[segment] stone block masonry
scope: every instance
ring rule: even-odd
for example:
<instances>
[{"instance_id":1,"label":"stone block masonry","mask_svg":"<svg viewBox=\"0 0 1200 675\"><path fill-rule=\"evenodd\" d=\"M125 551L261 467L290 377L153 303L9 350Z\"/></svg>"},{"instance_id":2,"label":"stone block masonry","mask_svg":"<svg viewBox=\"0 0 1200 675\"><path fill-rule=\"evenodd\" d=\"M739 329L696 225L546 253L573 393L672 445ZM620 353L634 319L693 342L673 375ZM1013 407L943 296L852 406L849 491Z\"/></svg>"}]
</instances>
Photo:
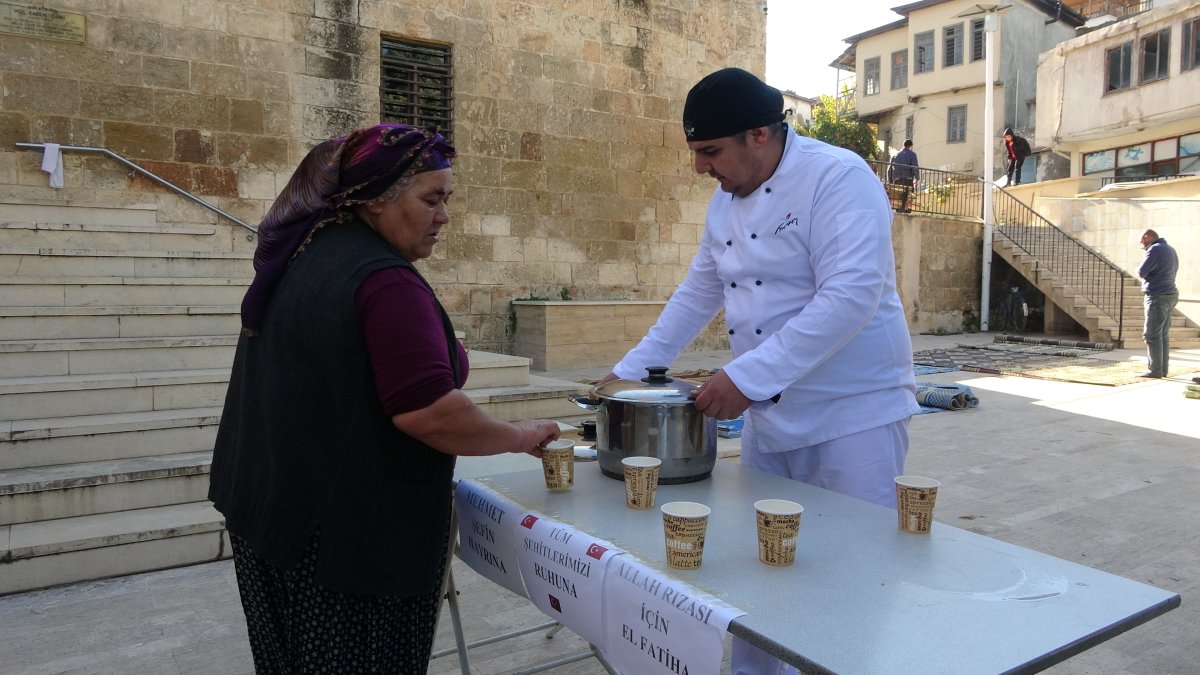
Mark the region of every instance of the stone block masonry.
<instances>
[{"instance_id":1,"label":"stone block masonry","mask_svg":"<svg viewBox=\"0 0 1200 675\"><path fill-rule=\"evenodd\" d=\"M65 192L51 191L38 171L39 153L11 148L21 140L109 148L250 222L258 222L309 147L331 136L380 121L381 37L447 46L452 56L453 140L459 151L451 221L433 258L420 263L474 349L511 353L514 338L509 321L509 300L534 296L558 297L564 287L573 299L665 301L682 279L703 228L703 209L716 183L694 173L679 121L686 92L702 75L728 65L764 72L765 18L755 5L737 0L586 3L558 0L543 3L338 0L245 3L231 0L129 0L101 3L47 0L42 5L85 15L86 41L73 44L24 35L3 35L0 71L0 191L42 202L160 204L158 219L165 226L179 219L214 222L206 213L172 203L179 198L99 157L67 157Z\"/></svg>"}]
</instances>

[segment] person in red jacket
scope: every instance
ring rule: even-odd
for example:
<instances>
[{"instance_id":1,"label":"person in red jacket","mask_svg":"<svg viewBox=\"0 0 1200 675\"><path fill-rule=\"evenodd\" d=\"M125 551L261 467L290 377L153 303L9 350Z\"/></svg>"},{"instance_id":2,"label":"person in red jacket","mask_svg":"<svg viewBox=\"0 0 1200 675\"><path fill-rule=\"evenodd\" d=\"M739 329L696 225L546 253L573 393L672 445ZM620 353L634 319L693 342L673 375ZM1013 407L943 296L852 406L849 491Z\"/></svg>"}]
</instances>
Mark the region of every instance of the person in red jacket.
<instances>
[{"instance_id":1,"label":"person in red jacket","mask_svg":"<svg viewBox=\"0 0 1200 675\"><path fill-rule=\"evenodd\" d=\"M1022 165L1025 159L1031 152L1030 146L1026 139L1014 134L1012 128L1006 128L1003 133L1008 161L1007 166L1007 186L1019 185Z\"/></svg>"}]
</instances>

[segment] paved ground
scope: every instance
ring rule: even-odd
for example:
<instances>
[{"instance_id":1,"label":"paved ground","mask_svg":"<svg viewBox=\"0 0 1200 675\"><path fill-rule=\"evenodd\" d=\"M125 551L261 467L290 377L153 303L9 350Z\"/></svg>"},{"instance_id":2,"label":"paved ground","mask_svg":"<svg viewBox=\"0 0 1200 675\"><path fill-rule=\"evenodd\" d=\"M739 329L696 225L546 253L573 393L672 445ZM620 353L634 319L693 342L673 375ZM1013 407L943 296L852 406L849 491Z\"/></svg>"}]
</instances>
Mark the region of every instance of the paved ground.
<instances>
[{"instance_id":1,"label":"paved ground","mask_svg":"<svg viewBox=\"0 0 1200 675\"><path fill-rule=\"evenodd\" d=\"M1051 669L1061 675L1200 674L1200 608L1190 600L1200 585L1200 401L1184 399L1185 379L1154 381L1119 387L1102 387L954 372L918 378L922 381L967 383L983 403L978 409L919 416L912 421L908 471L941 479L937 519L942 522L1181 593L1183 606ZM219 562L0 598L0 673L248 673L252 671L231 563ZM546 620L529 605L456 563L454 570L464 608L465 633L470 641ZM583 650L583 641L564 630L548 640L539 632L470 650L475 675L512 672L524 664ZM991 341L990 335L914 336L916 350ZM603 674L597 662L589 659L547 671L554 673ZM698 354L676 367L714 367L723 363L724 354ZM457 673L458 662L453 655L435 659L429 673ZM1181 372L1189 362L1200 370L1200 352L1173 354L1173 368ZM445 612L436 649L454 644ZM573 378L597 376L595 369L550 374ZM1107 355L1115 359L1139 358L1139 351L1125 350ZM464 471L480 472L489 466L467 462Z\"/></svg>"}]
</instances>

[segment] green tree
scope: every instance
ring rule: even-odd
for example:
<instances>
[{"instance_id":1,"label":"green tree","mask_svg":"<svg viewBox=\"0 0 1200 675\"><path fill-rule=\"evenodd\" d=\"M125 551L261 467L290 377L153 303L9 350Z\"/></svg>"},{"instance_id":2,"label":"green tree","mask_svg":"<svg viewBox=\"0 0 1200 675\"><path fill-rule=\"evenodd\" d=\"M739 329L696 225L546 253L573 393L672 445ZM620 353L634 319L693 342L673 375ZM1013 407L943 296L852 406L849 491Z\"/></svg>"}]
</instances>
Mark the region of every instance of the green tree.
<instances>
[{"instance_id":1,"label":"green tree","mask_svg":"<svg viewBox=\"0 0 1200 675\"><path fill-rule=\"evenodd\" d=\"M797 133L851 150L865 159L877 159L879 153L874 131L868 124L839 110L836 99L830 96L821 96L820 105L813 108L813 118L810 124L795 124Z\"/></svg>"}]
</instances>

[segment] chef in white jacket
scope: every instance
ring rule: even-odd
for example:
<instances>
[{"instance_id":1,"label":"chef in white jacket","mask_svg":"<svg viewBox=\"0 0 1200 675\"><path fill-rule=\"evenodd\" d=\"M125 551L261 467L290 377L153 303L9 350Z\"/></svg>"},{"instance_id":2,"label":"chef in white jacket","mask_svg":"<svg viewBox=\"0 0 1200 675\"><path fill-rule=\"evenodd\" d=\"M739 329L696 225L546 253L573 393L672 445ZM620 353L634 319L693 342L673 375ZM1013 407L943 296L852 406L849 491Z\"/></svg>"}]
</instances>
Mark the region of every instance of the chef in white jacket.
<instances>
[{"instance_id":1,"label":"chef in white jacket","mask_svg":"<svg viewBox=\"0 0 1200 675\"><path fill-rule=\"evenodd\" d=\"M706 76L688 93L683 114L684 133L698 173L707 173L720 182L707 208L705 231L689 271L647 336L615 366L607 379L644 377L646 365L670 364L723 307L734 358L698 391L696 406L707 416L729 420L745 412L741 463L895 509L894 476L901 475L908 446L908 421L917 411L910 336L896 289L891 232L892 212L882 184L865 162L852 152L795 134L784 120L782 95L747 71L729 67ZM735 638L732 665L734 675L780 672L780 662Z\"/></svg>"}]
</instances>

